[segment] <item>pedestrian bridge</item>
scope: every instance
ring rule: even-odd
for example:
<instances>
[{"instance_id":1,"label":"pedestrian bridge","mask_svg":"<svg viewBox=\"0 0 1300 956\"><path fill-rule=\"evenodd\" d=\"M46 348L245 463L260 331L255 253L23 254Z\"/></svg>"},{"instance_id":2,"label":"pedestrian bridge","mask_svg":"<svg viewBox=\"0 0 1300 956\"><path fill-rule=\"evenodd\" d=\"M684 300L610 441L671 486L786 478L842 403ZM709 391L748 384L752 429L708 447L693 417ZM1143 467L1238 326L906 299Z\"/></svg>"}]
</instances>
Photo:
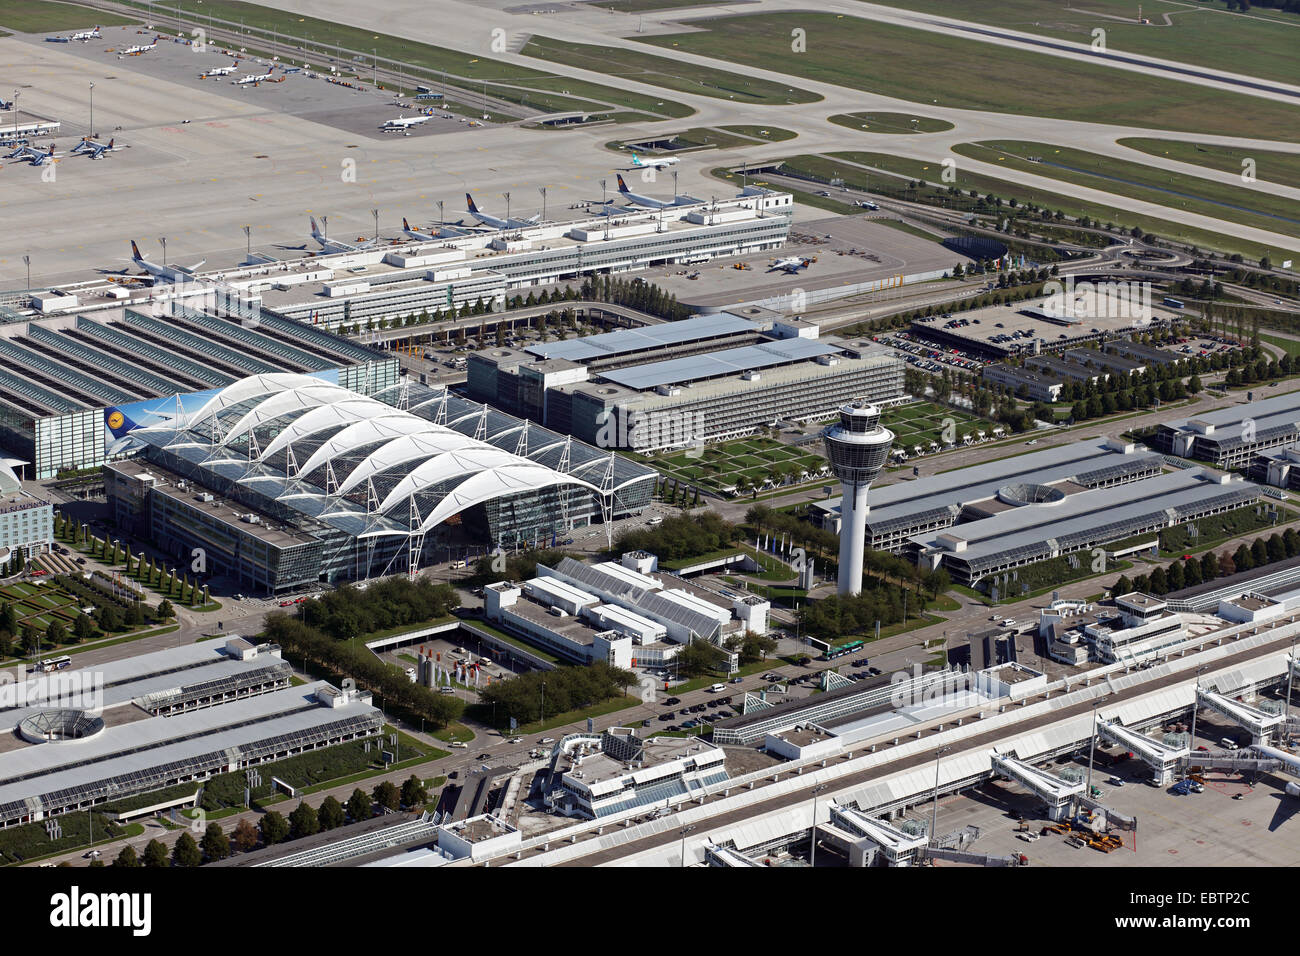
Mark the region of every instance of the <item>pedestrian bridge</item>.
<instances>
[{"instance_id":1,"label":"pedestrian bridge","mask_svg":"<svg viewBox=\"0 0 1300 956\"><path fill-rule=\"evenodd\" d=\"M1003 774L1020 784L1048 805L1049 818L1057 821L1065 815L1071 803L1083 793L1085 784L1081 782L1071 782L1011 756L1006 756L993 752L991 756L993 771Z\"/></svg>"},{"instance_id":2,"label":"pedestrian bridge","mask_svg":"<svg viewBox=\"0 0 1300 956\"><path fill-rule=\"evenodd\" d=\"M1285 717L1280 714L1271 714L1221 694L1199 687L1197 691L1198 703L1250 731L1253 743L1265 743L1273 730L1285 724Z\"/></svg>"},{"instance_id":3,"label":"pedestrian bridge","mask_svg":"<svg viewBox=\"0 0 1300 956\"><path fill-rule=\"evenodd\" d=\"M1116 722L1098 720L1096 725L1097 733L1104 738L1121 746L1135 754L1152 769L1156 782L1163 785L1170 783L1179 761L1186 759L1190 752L1188 747L1174 748L1157 742Z\"/></svg>"}]
</instances>

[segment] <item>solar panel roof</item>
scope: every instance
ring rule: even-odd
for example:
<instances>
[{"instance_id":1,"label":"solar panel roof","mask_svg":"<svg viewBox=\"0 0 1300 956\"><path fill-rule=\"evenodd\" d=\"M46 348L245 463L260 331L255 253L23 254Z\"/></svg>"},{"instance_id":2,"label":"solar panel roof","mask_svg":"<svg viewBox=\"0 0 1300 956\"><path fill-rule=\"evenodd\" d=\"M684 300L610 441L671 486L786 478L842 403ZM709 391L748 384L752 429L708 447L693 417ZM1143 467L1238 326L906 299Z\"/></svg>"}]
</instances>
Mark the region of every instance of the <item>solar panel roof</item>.
<instances>
[{"instance_id":1,"label":"solar panel roof","mask_svg":"<svg viewBox=\"0 0 1300 956\"><path fill-rule=\"evenodd\" d=\"M601 373L606 380L637 390L648 390L664 385L697 381L804 360L841 351L836 347L816 340L792 338L726 350L720 352L690 356Z\"/></svg>"},{"instance_id":2,"label":"solar panel roof","mask_svg":"<svg viewBox=\"0 0 1300 956\"><path fill-rule=\"evenodd\" d=\"M560 358L581 362L667 346L695 340L747 331L759 332L762 328L759 324L729 313L717 313L633 329L623 329L577 339L531 345L524 350L530 354L545 359Z\"/></svg>"}]
</instances>

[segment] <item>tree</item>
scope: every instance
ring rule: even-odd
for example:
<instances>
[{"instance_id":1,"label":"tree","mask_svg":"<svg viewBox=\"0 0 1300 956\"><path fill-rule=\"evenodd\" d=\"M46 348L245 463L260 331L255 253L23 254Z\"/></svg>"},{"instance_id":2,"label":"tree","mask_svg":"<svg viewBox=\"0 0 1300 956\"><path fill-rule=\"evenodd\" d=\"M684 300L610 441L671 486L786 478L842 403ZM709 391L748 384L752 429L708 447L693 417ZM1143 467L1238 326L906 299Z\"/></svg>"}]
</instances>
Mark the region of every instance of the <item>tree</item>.
<instances>
[{"instance_id":1,"label":"tree","mask_svg":"<svg viewBox=\"0 0 1300 956\"><path fill-rule=\"evenodd\" d=\"M416 775L412 774L402 785L400 796L402 805L408 808L414 808L422 805L428 801L428 792L424 785Z\"/></svg>"},{"instance_id":2,"label":"tree","mask_svg":"<svg viewBox=\"0 0 1300 956\"><path fill-rule=\"evenodd\" d=\"M400 807L400 795L398 790L390 781L384 781L374 787L372 794L375 803L381 807L396 812Z\"/></svg>"},{"instance_id":3,"label":"tree","mask_svg":"<svg viewBox=\"0 0 1300 956\"><path fill-rule=\"evenodd\" d=\"M147 868L166 868L169 864L169 858L167 850L161 842L155 838L150 840L146 846L143 855L143 865Z\"/></svg>"},{"instance_id":4,"label":"tree","mask_svg":"<svg viewBox=\"0 0 1300 956\"><path fill-rule=\"evenodd\" d=\"M679 652L676 659L679 672L686 677L699 677L711 672L719 664L718 652L705 642L701 641L693 641L682 648Z\"/></svg>"},{"instance_id":5,"label":"tree","mask_svg":"<svg viewBox=\"0 0 1300 956\"><path fill-rule=\"evenodd\" d=\"M290 835L290 825L278 811L273 810L266 813L259 821L258 825L263 845L270 846L283 841Z\"/></svg>"},{"instance_id":6,"label":"tree","mask_svg":"<svg viewBox=\"0 0 1300 956\"><path fill-rule=\"evenodd\" d=\"M133 847L126 845L120 852L112 865L119 868L140 868L142 865Z\"/></svg>"},{"instance_id":7,"label":"tree","mask_svg":"<svg viewBox=\"0 0 1300 956\"><path fill-rule=\"evenodd\" d=\"M188 831L181 833L173 847L171 858L172 865L176 867L198 867L203 861L202 854L197 843Z\"/></svg>"},{"instance_id":8,"label":"tree","mask_svg":"<svg viewBox=\"0 0 1300 956\"><path fill-rule=\"evenodd\" d=\"M1219 563L1217 555L1213 551L1209 551L1204 554L1200 560L1202 581L1210 581L1215 579L1219 574Z\"/></svg>"},{"instance_id":9,"label":"tree","mask_svg":"<svg viewBox=\"0 0 1300 956\"><path fill-rule=\"evenodd\" d=\"M1150 591L1156 595L1162 595L1168 593L1169 587L1165 568L1158 567L1150 573L1148 586Z\"/></svg>"},{"instance_id":10,"label":"tree","mask_svg":"<svg viewBox=\"0 0 1300 956\"><path fill-rule=\"evenodd\" d=\"M358 787L350 797L346 805L348 816L353 823L369 819L372 815L372 800Z\"/></svg>"},{"instance_id":11,"label":"tree","mask_svg":"<svg viewBox=\"0 0 1300 956\"><path fill-rule=\"evenodd\" d=\"M345 813L343 805L331 795L326 797L320 805L317 811L318 822L322 831L334 829L343 825L345 821Z\"/></svg>"},{"instance_id":12,"label":"tree","mask_svg":"<svg viewBox=\"0 0 1300 956\"><path fill-rule=\"evenodd\" d=\"M218 822L210 822L206 828L200 845L204 855L209 861L223 860L231 855L231 843Z\"/></svg>"},{"instance_id":13,"label":"tree","mask_svg":"<svg viewBox=\"0 0 1300 956\"><path fill-rule=\"evenodd\" d=\"M258 829L247 819L241 819L236 825L232 834L232 839L234 847L241 852L248 852L256 848L259 838Z\"/></svg>"},{"instance_id":14,"label":"tree","mask_svg":"<svg viewBox=\"0 0 1300 956\"><path fill-rule=\"evenodd\" d=\"M168 599L163 599L159 604L155 613L159 620L167 620L173 617L175 613L172 603Z\"/></svg>"},{"instance_id":15,"label":"tree","mask_svg":"<svg viewBox=\"0 0 1300 956\"><path fill-rule=\"evenodd\" d=\"M316 809L304 801L300 801L300 803L290 815L291 836L294 839L312 835L320 831L320 827Z\"/></svg>"},{"instance_id":16,"label":"tree","mask_svg":"<svg viewBox=\"0 0 1300 956\"><path fill-rule=\"evenodd\" d=\"M95 628L94 622L90 616L84 613L78 613L73 623L73 634L77 642L88 640L94 634Z\"/></svg>"},{"instance_id":17,"label":"tree","mask_svg":"<svg viewBox=\"0 0 1300 956\"><path fill-rule=\"evenodd\" d=\"M53 647L66 643L67 637L67 633L62 623L57 620L53 620L48 626L45 633L45 638L49 645Z\"/></svg>"}]
</instances>

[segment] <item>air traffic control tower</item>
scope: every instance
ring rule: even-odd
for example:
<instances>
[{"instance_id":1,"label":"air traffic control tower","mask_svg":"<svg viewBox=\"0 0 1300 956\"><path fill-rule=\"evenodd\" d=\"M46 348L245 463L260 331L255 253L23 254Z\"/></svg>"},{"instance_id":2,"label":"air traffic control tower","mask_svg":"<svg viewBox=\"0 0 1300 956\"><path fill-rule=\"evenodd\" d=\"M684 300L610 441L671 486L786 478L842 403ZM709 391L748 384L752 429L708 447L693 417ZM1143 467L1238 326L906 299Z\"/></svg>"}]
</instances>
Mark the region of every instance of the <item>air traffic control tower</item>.
<instances>
[{"instance_id":1,"label":"air traffic control tower","mask_svg":"<svg viewBox=\"0 0 1300 956\"><path fill-rule=\"evenodd\" d=\"M839 424L831 427L824 435L825 450L832 469L841 482L843 495L841 507L838 591L840 595L860 594L864 560L868 488L886 462L894 439L893 433L879 424L881 410L874 406L852 404L841 407Z\"/></svg>"}]
</instances>

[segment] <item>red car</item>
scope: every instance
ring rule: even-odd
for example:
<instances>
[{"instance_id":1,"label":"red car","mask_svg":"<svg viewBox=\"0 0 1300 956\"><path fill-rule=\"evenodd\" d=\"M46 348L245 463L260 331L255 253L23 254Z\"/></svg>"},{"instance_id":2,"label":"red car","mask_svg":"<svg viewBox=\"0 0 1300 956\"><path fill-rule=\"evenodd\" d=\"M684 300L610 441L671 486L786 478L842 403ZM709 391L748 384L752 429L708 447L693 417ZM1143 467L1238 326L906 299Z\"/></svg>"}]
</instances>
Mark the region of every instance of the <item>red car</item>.
<instances>
[{"instance_id":1,"label":"red car","mask_svg":"<svg viewBox=\"0 0 1300 956\"><path fill-rule=\"evenodd\" d=\"M31 576L36 577L45 575L49 572L43 569L37 569L30 572Z\"/></svg>"},{"instance_id":2,"label":"red car","mask_svg":"<svg viewBox=\"0 0 1300 956\"><path fill-rule=\"evenodd\" d=\"M287 601L281 601L279 604L280 607L287 607L292 606L295 602L286 600Z\"/></svg>"}]
</instances>

